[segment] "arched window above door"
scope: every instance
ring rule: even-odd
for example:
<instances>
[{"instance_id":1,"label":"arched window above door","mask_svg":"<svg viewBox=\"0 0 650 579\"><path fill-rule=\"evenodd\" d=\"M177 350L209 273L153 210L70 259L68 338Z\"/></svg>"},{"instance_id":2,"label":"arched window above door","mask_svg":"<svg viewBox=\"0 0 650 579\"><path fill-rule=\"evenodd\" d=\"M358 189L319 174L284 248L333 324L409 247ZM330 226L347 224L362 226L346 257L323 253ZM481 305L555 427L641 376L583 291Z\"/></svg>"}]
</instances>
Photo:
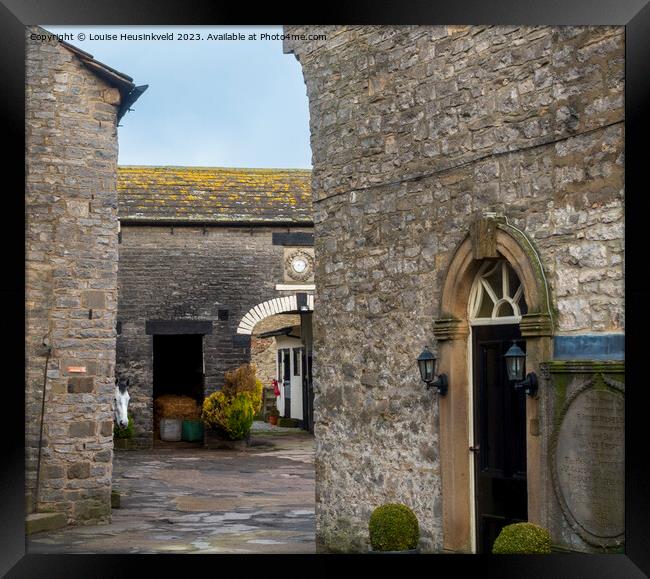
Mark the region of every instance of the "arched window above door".
<instances>
[{"instance_id":1,"label":"arched window above door","mask_svg":"<svg viewBox=\"0 0 650 579\"><path fill-rule=\"evenodd\" d=\"M501 260L484 262L477 273L470 292L468 312L470 324L489 324L520 323L522 315L527 313L527 306L522 285L516 273L506 259Z\"/></svg>"}]
</instances>

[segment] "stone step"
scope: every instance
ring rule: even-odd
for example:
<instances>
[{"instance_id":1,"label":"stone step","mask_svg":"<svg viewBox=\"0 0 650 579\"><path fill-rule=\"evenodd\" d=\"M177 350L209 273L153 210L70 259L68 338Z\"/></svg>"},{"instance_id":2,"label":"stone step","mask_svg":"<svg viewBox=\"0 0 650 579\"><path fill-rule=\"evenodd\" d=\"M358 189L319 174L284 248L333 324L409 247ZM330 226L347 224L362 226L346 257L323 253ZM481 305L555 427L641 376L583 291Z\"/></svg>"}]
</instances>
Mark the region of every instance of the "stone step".
<instances>
[{"instance_id":1,"label":"stone step","mask_svg":"<svg viewBox=\"0 0 650 579\"><path fill-rule=\"evenodd\" d=\"M38 532L55 530L66 526L66 516L62 513L31 513L26 516L26 534L30 535Z\"/></svg>"}]
</instances>

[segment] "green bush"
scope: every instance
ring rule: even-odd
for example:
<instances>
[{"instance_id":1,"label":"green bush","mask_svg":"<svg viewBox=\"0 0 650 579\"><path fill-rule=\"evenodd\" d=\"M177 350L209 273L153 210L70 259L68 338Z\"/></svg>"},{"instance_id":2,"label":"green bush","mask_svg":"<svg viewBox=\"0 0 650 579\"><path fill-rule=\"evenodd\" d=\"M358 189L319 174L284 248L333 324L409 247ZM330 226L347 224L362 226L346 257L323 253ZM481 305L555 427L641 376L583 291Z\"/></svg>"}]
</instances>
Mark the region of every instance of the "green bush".
<instances>
[{"instance_id":1,"label":"green bush","mask_svg":"<svg viewBox=\"0 0 650 579\"><path fill-rule=\"evenodd\" d=\"M123 439L131 439L134 435L134 421L132 416L128 414L128 423L127 427L123 429L118 427L114 422L114 431L113 429L114 438Z\"/></svg>"},{"instance_id":2,"label":"green bush","mask_svg":"<svg viewBox=\"0 0 650 579\"><path fill-rule=\"evenodd\" d=\"M221 390L227 397L233 398L238 394L245 394L251 401L255 414L257 414L262 410L263 394L263 383L257 378L256 371L256 366L253 364L243 364L234 371L225 373L224 384Z\"/></svg>"},{"instance_id":3,"label":"green bush","mask_svg":"<svg viewBox=\"0 0 650 579\"><path fill-rule=\"evenodd\" d=\"M371 515L369 522L369 532L371 547L376 551L394 551L411 550L416 548L419 540L419 527L417 519L412 510L403 504L388 503L376 508Z\"/></svg>"},{"instance_id":4,"label":"green bush","mask_svg":"<svg viewBox=\"0 0 650 579\"><path fill-rule=\"evenodd\" d=\"M219 390L206 398L203 403L202 419L206 427L217 432L226 438L232 440L241 440L247 436L253 423L253 418L255 413L253 403L247 393L240 393L233 396L229 396Z\"/></svg>"},{"instance_id":5,"label":"green bush","mask_svg":"<svg viewBox=\"0 0 650 579\"><path fill-rule=\"evenodd\" d=\"M551 540L549 532L545 529L529 522L524 522L504 526L494 542L492 552L495 554L546 554L551 553Z\"/></svg>"},{"instance_id":6,"label":"green bush","mask_svg":"<svg viewBox=\"0 0 650 579\"><path fill-rule=\"evenodd\" d=\"M286 417L280 417L278 420L278 426L285 427L289 427L294 428L298 426L299 422L297 419L290 418Z\"/></svg>"},{"instance_id":7,"label":"green bush","mask_svg":"<svg viewBox=\"0 0 650 579\"><path fill-rule=\"evenodd\" d=\"M201 417L204 423L205 427L230 440L241 440L248 435L255 417L261 411L263 396L263 385L256 377L256 367L251 364L245 364L231 372L226 372L222 389L206 398L203 403Z\"/></svg>"}]
</instances>

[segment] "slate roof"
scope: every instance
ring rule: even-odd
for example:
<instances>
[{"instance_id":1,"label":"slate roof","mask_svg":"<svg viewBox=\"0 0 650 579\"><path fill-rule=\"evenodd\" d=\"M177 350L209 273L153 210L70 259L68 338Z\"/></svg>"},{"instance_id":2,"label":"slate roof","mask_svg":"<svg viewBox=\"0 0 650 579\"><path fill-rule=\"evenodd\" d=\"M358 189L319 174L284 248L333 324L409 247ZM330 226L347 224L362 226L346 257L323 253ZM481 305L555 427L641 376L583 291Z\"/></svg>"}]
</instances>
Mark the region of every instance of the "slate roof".
<instances>
[{"instance_id":1,"label":"slate roof","mask_svg":"<svg viewBox=\"0 0 650 579\"><path fill-rule=\"evenodd\" d=\"M119 166L118 171L118 212L121 223L151 222L244 223L258 224L282 222L312 224L311 185L311 171L299 169L247 169L238 168L151 166Z\"/></svg>"},{"instance_id":2,"label":"slate roof","mask_svg":"<svg viewBox=\"0 0 650 579\"><path fill-rule=\"evenodd\" d=\"M117 117L118 122L130 110L130 106L143 94L149 85L144 85L136 86L133 81L133 78L95 59L92 54L88 53L77 47L62 40L59 40L59 44L76 55L85 66L95 74L113 86L117 88L121 96L121 100ZM53 34L40 27L36 27L49 35Z\"/></svg>"}]
</instances>

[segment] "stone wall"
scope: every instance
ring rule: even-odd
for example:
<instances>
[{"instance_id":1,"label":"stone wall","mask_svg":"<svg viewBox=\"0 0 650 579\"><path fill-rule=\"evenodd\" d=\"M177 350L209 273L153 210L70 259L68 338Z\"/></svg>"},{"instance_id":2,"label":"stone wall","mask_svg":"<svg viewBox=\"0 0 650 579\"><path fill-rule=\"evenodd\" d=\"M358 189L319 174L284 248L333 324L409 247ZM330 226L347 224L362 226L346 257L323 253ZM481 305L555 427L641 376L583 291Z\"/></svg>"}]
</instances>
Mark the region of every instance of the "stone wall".
<instances>
[{"instance_id":1,"label":"stone wall","mask_svg":"<svg viewBox=\"0 0 650 579\"><path fill-rule=\"evenodd\" d=\"M146 321L151 320L206 320L212 322L212 332L202 336L205 367L205 393L210 393L220 388L225 373L250 360L250 337L236 334L237 327L247 311L265 300L296 292L283 293L275 290L275 285L283 282L284 262L284 246L272 244L273 231L288 231L287 227L180 227L160 226L122 226L120 243L119 248L119 303L118 320L122 329L117 341L117 372L130 378L130 410L133 414L139 439L152 443L153 405L153 338L146 331ZM309 227L295 227L291 231L312 231ZM219 311L227 313L227 319L220 319Z\"/></svg>"},{"instance_id":2,"label":"stone wall","mask_svg":"<svg viewBox=\"0 0 650 579\"><path fill-rule=\"evenodd\" d=\"M110 518L115 340L115 316L117 308L117 216L116 201L117 125L116 90L85 68L74 54L57 43L33 41L28 38L33 29L28 27L26 49L26 488L34 497L44 375L48 345L52 348L47 369L41 473L37 510L64 512L69 523L105 521ZM81 373L72 373L74 367L86 369Z\"/></svg>"},{"instance_id":3,"label":"stone wall","mask_svg":"<svg viewBox=\"0 0 650 579\"><path fill-rule=\"evenodd\" d=\"M623 146L624 30L616 27L423 27L288 27L285 33L326 33L327 40L311 42L285 40L285 52L293 52L301 62L310 104L317 288L314 318L314 365L317 503L317 538L330 549L363 550L367 547L367 520L372 509L385 501L401 501L413 507L421 523L423 550L441 550L441 496L437 401L421 385L414 359L433 337L433 320L439 316L441 285L455 248L467 236L470 223L487 212L500 214L532 240L550 284L556 334L577 335L623 332Z\"/></svg>"}]
</instances>

